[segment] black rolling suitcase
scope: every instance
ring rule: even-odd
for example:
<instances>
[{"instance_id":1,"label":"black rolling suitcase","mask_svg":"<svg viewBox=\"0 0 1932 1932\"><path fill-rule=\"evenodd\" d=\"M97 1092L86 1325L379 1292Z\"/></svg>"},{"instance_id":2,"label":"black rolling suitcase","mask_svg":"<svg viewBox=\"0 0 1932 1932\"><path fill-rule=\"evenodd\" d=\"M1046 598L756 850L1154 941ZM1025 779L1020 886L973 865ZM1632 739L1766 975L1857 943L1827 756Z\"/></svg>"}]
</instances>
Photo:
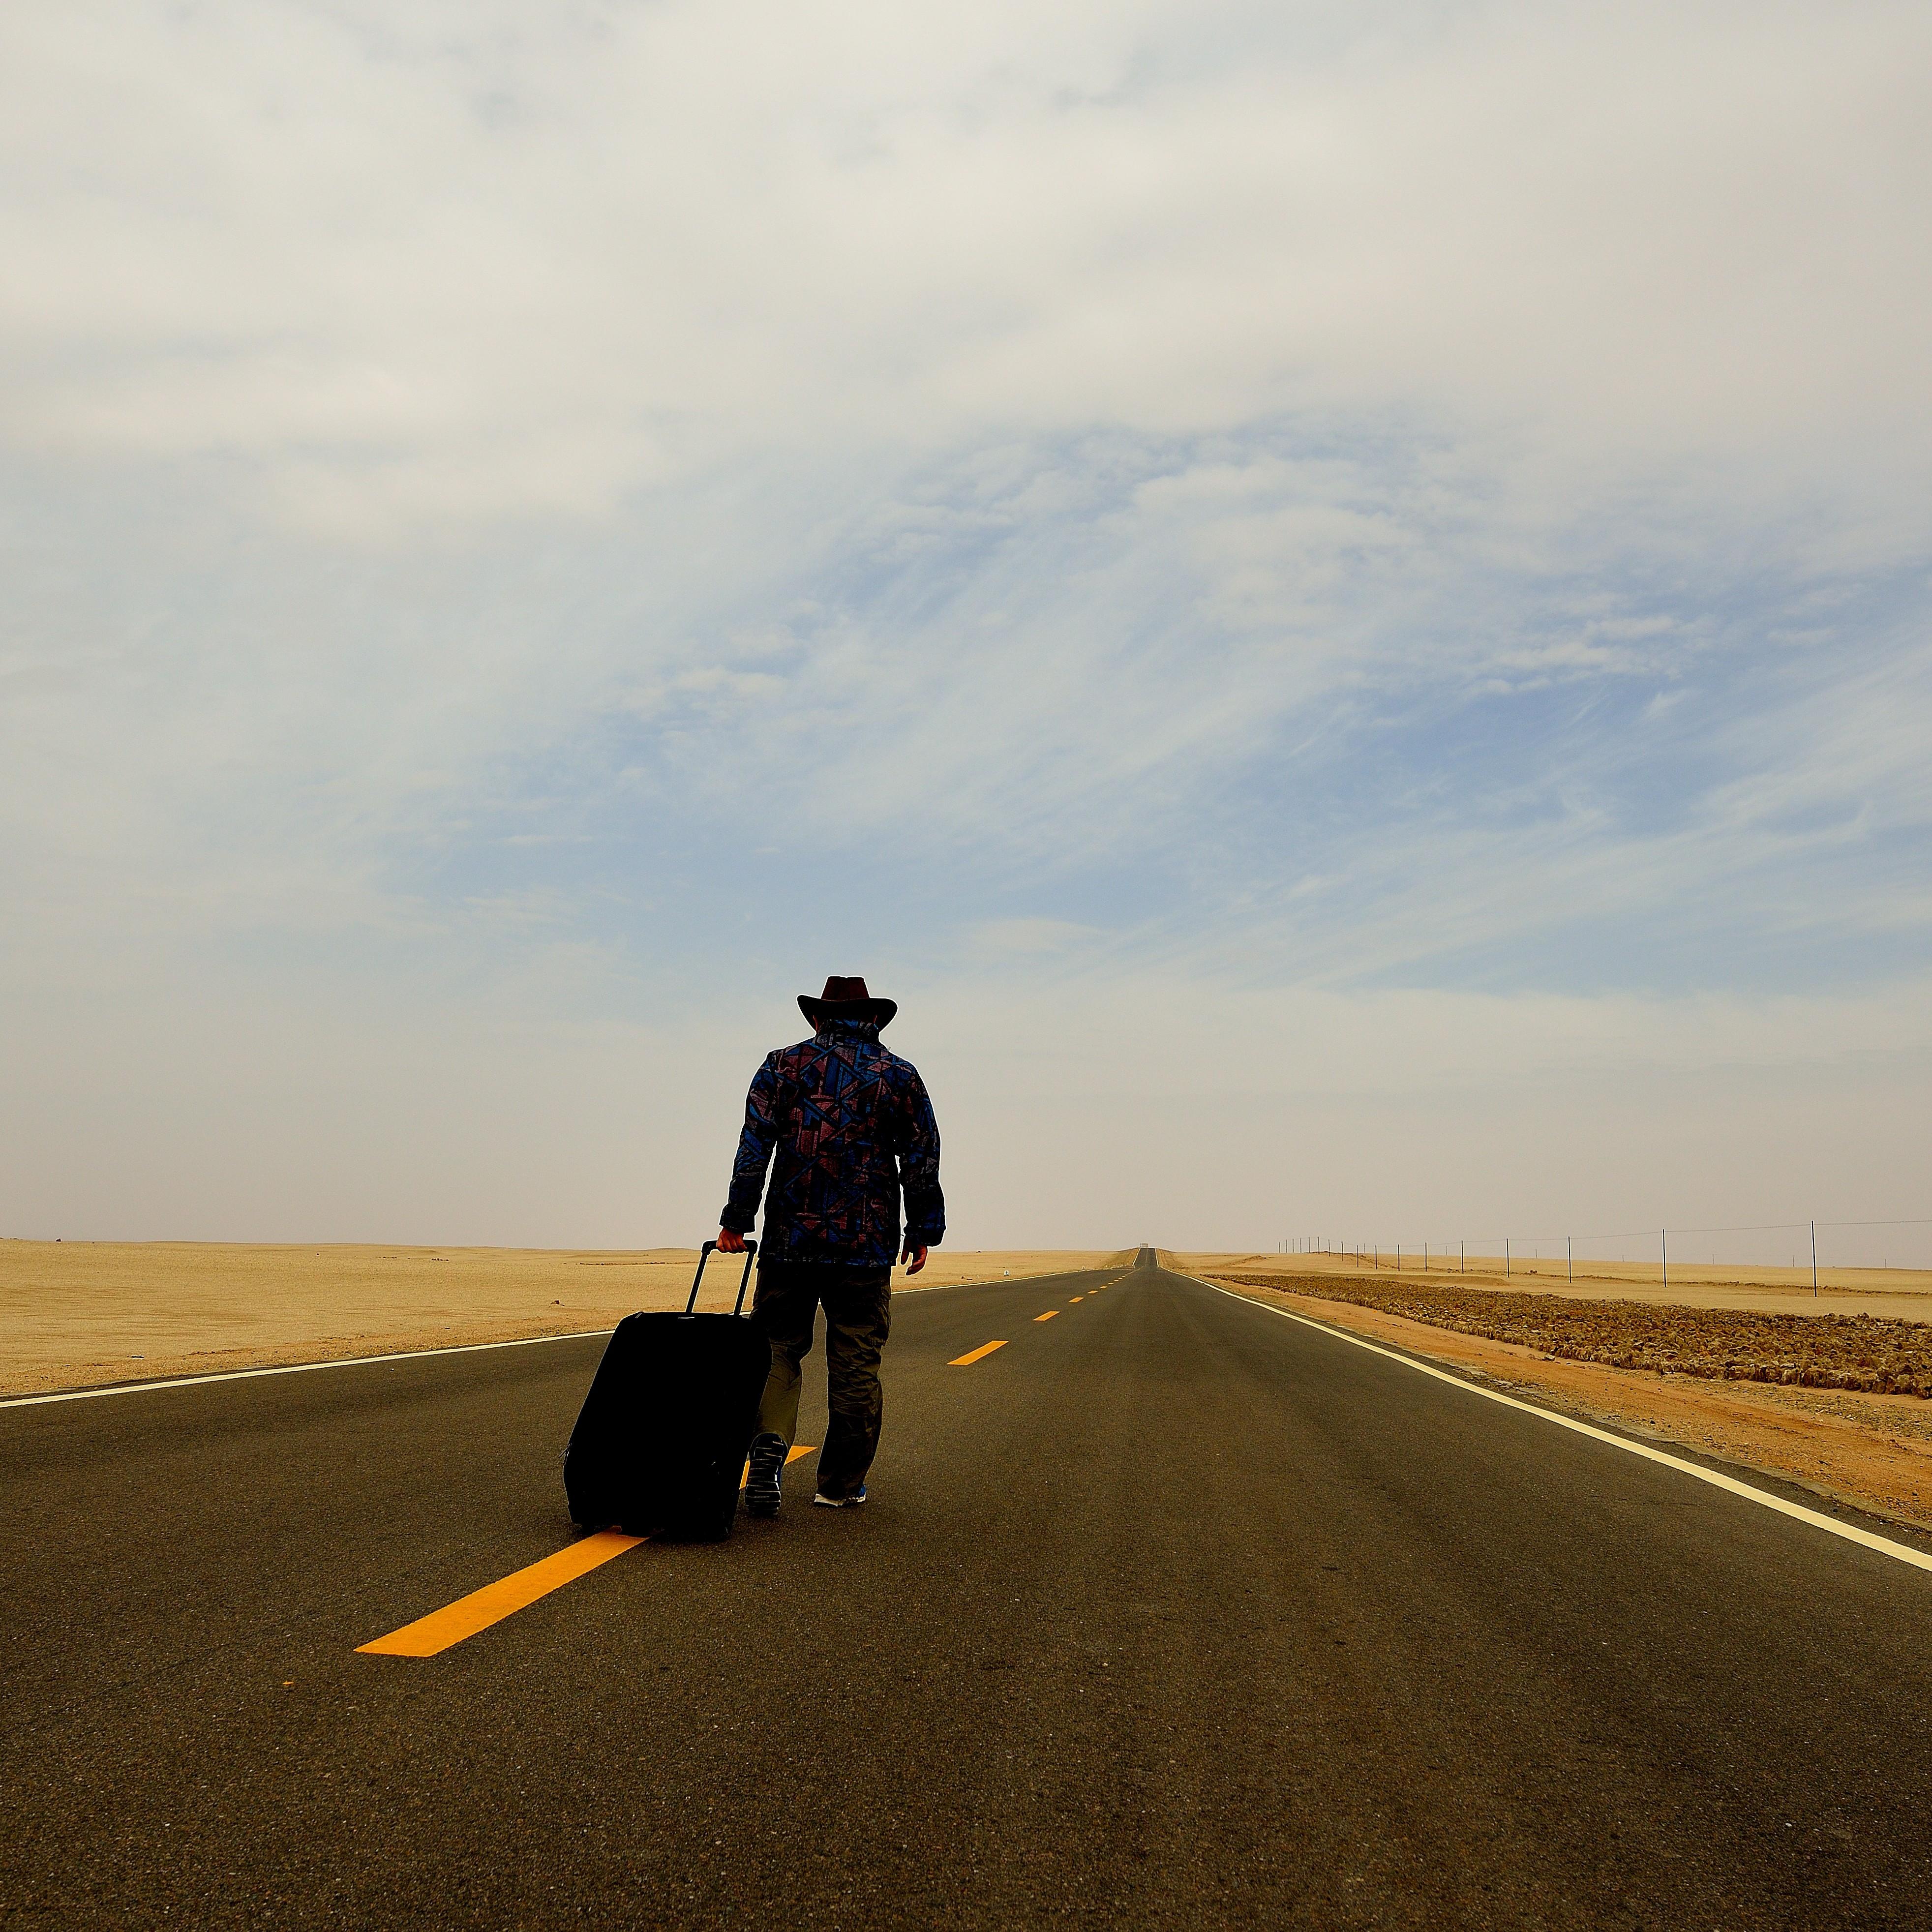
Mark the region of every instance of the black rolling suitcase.
<instances>
[{"instance_id":1,"label":"black rolling suitcase","mask_svg":"<svg viewBox=\"0 0 1932 1932\"><path fill-rule=\"evenodd\" d=\"M736 1306L731 1315L694 1312L700 1282L716 1243L705 1242L685 1312L633 1313L613 1334L578 1417L564 1457L564 1480L572 1520L588 1528L615 1525L631 1533L685 1540L720 1540L730 1534L744 1466L771 1360L763 1323L742 1314L757 1243L748 1240Z\"/></svg>"}]
</instances>

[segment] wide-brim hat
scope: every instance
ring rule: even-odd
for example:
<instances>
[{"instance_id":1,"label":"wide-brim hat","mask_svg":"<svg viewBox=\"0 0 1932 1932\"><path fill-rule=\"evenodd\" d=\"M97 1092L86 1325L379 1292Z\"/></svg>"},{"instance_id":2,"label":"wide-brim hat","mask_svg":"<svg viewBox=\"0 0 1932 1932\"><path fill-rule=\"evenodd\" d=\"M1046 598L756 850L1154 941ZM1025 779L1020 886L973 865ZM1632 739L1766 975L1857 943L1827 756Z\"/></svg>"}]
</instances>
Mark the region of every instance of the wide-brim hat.
<instances>
[{"instance_id":1,"label":"wide-brim hat","mask_svg":"<svg viewBox=\"0 0 1932 1932\"><path fill-rule=\"evenodd\" d=\"M872 998L862 977L828 976L820 996L798 995L798 1004L804 1016L816 1030L821 1021L840 1019L870 1022L881 1028L890 1022L898 1010L896 1001Z\"/></svg>"}]
</instances>

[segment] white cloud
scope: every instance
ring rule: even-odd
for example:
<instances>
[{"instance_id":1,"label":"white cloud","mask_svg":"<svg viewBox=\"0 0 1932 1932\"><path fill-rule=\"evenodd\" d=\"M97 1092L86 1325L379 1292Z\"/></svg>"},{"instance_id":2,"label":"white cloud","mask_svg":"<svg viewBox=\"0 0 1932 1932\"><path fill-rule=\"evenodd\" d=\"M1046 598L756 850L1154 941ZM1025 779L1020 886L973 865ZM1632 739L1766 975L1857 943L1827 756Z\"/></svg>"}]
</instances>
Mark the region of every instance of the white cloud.
<instances>
[{"instance_id":1,"label":"white cloud","mask_svg":"<svg viewBox=\"0 0 1932 1932\"><path fill-rule=\"evenodd\" d=\"M1448 434L1500 437L1572 477L1690 460L1772 474L1924 476L1929 386L1916 323L1932 297L1922 189L1932 165L1916 86L1932 41L1922 11L1898 6L1521 8L1305 12L1300 34L1249 8L976 8L968 18L854 4L836 15L771 3L553 10L310 7L18 10L7 21L8 286L0 338L22 382L7 411L12 435L51 453L220 460L300 522L380 538L428 522L610 512L631 489L830 436L906 450L1108 424L1190 434L1286 410L1394 411Z\"/></svg>"}]
</instances>

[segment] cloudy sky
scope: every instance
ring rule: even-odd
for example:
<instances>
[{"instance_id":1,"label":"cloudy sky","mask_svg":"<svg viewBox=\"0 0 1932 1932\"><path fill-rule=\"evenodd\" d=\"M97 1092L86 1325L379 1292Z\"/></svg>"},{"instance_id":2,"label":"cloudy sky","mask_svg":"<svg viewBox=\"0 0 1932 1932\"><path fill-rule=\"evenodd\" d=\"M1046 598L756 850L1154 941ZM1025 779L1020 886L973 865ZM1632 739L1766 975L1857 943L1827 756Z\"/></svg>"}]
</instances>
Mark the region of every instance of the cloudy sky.
<instances>
[{"instance_id":1,"label":"cloudy sky","mask_svg":"<svg viewBox=\"0 0 1932 1932\"><path fill-rule=\"evenodd\" d=\"M74 2L0 16L1 569L2 1232L628 1245L697 1240L716 1220L746 1078L827 972L861 973L904 1007L890 1039L926 1072L940 1110L956 1243L1254 1246L1316 1232L1369 1241L1924 1215L1932 1115L1932 17L1918 4L1543 5L1141 0L934 10L880 4Z\"/></svg>"}]
</instances>

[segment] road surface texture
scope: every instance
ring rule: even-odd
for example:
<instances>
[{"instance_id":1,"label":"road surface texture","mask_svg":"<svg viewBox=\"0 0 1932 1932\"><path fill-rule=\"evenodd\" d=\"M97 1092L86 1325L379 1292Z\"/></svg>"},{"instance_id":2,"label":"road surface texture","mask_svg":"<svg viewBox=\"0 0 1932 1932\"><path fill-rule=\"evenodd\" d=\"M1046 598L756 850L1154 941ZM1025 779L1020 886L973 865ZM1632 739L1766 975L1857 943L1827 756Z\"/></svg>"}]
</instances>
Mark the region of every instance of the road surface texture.
<instances>
[{"instance_id":1,"label":"road surface texture","mask_svg":"<svg viewBox=\"0 0 1932 1932\"><path fill-rule=\"evenodd\" d=\"M558 1457L602 1344L588 1339L0 1409L6 1568L6 1772L0 1821L0 1921L10 1927L1932 1927L1932 1575L1152 1265L1126 1270L934 1291L896 1301L884 1445L863 1511L812 1508L809 1459L790 1470L784 1511L718 1546L640 1545L432 1658L367 1654L357 1648L569 1544Z\"/></svg>"}]
</instances>

